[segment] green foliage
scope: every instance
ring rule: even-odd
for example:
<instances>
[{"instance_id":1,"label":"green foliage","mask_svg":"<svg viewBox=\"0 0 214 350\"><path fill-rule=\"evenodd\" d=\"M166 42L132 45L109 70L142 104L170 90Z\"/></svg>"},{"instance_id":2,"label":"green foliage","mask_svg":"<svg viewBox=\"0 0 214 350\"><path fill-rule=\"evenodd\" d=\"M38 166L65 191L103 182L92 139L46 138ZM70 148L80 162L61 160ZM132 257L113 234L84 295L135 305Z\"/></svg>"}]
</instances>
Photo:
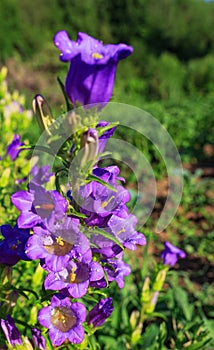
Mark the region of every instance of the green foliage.
<instances>
[{"instance_id":1,"label":"green foliage","mask_svg":"<svg viewBox=\"0 0 214 350\"><path fill-rule=\"evenodd\" d=\"M191 94L196 94L198 91L202 94L213 93L214 89L214 55L210 54L200 59L199 58L195 59L189 61L187 68L186 83L186 87L187 91Z\"/></svg>"},{"instance_id":2,"label":"green foliage","mask_svg":"<svg viewBox=\"0 0 214 350\"><path fill-rule=\"evenodd\" d=\"M6 156L7 147L10 142L12 142L14 134L19 134L21 130L25 130L22 140L27 145L29 142L26 136L28 127L30 129L32 118L32 111L23 109L25 102L25 98L16 91L9 93L6 79L7 71L6 67L3 67L0 72L0 111L1 133L0 154L2 158L0 161L0 171L1 175L0 182L0 212L1 210L0 225L14 220L14 214L16 211L10 200L10 196L19 188L21 188L21 184L18 183L27 176L29 172L29 166L28 161L26 158L26 151L22 151L19 157L13 162L9 156Z\"/></svg>"}]
</instances>

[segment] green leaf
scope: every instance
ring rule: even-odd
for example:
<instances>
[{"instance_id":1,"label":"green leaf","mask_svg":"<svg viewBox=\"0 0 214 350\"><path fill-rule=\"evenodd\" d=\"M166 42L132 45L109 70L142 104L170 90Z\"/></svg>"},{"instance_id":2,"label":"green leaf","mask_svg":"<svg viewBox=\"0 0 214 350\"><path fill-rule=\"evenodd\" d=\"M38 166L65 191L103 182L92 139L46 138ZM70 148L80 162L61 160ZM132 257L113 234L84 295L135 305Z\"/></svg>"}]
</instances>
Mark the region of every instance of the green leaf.
<instances>
[{"instance_id":1,"label":"green leaf","mask_svg":"<svg viewBox=\"0 0 214 350\"><path fill-rule=\"evenodd\" d=\"M115 192L117 192L117 189L107 183L98 177L95 176L91 174L89 174L87 178L87 181L95 181L103 185L109 189Z\"/></svg>"},{"instance_id":2,"label":"green leaf","mask_svg":"<svg viewBox=\"0 0 214 350\"><path fill-rule=\"evenodd\" d=\"M91 228L87 229L88 233L92 234L100 235L112 241L118 245L123 251L124 249L123 245L119 242L117 238L103 230L98 228L94 228L90 227ZM87 235L87 232L85 232L86 233Z\"/></svg>"},{"instance_id":3,"label":"green leaf","mask_svg":"<svg viewBox=\"0 0 214 350\"><path fill-rule=\"evenodd\" d=\"M187 347L184 348L187 350L199 350L204 349L204 346L209 343L211 339L204 338L203 340L199 341L196 342L198 343L194 343Z\"/></svg>"},{"instance_id":4,"label":"green leaf","mask_svg":"<svg viewBox=\"0 0 214 350\"><path fill-rule=\"evenodd\" d=\"M67 111L69 111L73 109L73 105L70 103L67 95L65 91L64 85L60 78L61 77L57 77L57 80L59 84L62 91L63 95L65 99Z\"/></svg>"},{"instance_id":5,"label":"green leaf","mask_svg":"<svg viewBox=\"0 0 214 350\"><path fill-rule=\"evenodd\" d=\"M153 312L150 317L149 315L147 318L149 321L149 319L153 319L155 317L162 319L165 321L167 321L167 319L166 315L162 314L164 313L158 312Z\"/></svg>"},{"instance_id":6,"label":"green leaf","mask_svg":"<svg viewBox=\"0 0 214 350\"><path fill-rule=\"evenodd\" d=\"M214 320L208 319L204 316L203 315L204 326L205 326L207 331L209 332L209 335L213 340L214 343Z\"/></svg>"},{"instance_id":7,"label":"green leaf","mask_svg":"<svg viewBox=\"0 0 214 350\"><path fill-rule=\"evenodd\" d=\"M142 344L142 348L151 350L153 349L152 347L156 342L156 337L158 336L159 332L159 328L156 324L152 323L154 324L149 325L146 329L141 338L140 343Z\"/></svg>"},{"instance_id":8,"label":"green leaf","mask_svg":"<svg viewBox=\"0 0 214 350\"><path fill-rule=\"evenodd\" d=\"M83 218L83 219L88 217L84 214L76 211L73 207L69 207L68 212L67 210L67 215L73 215L79 218Z\"/></svg>"},{"instance_id":9,"label":"green leaf","mask_svg":"<svg viewBox=\"0 0 214 350\"><path fill-rule=\"evenodd\" d=\"M194 305L190 304L189 302L187 293L183 289L178 286L173 285L173 289L174 297L178 305L182 311L187 321L190 321L192 318L193 313Z\"/></svg>"},{"instance_id":10,"label":"green leaf","mask_svg":"<svg viewBox=\"0 0 214 350\"><path fill-rule=\"evenodd\" d=\"M102 135L108 130L114 127L119 125L119 122L113 122L115 123L111 123L104 127L97 127L98 133L99 138L101 135Z\"/></svg>"},{"instance_id":11,"label":"green leaf","mask_svg":"<svg viewBox=\"0 0 214 350\"><path fill-rule=\"evenodd\" d=\"M121 344L122 343L118 344L118 339L112 338L114 337L106 336L100 336L99 338L99 342L101 342L105 344L105 348L103 349L110 350L116 350L114 349L126 350L126 347Z\"/></svg>"}]
</instances>

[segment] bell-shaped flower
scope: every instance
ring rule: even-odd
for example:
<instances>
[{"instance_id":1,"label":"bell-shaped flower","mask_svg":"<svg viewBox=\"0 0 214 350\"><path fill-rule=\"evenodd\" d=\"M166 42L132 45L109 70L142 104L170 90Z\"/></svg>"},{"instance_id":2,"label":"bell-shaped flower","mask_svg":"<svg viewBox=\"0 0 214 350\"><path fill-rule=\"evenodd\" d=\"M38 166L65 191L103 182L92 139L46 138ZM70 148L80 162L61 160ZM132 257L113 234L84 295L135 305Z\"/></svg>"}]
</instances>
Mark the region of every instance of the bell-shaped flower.
<instances>
[{"instance_id":1,"label":"bell-shaped flower","mask_svg":"<svg viewBox=\"0 0 214 350\"><path fill-rule=\"evenodd\" d=\"M26 191L22 190L17 192L11 196L11 201L21 213L17 221L20 228L31 228L38 224L44 223L45 224L50 224L56 220L61 220L66 212L67 210L68 204L65 198L61 196L59 192L55 190L47 191L40 186L34 183L30 183L30 191Z\"/></svg>"},{"instance_id":2,"label":"bell-shaped flower","mask_svg":"<svg viewBox=\"0 0 214 350\"><path fill-rule=\"evenodd\" d=\"M29 259L25 253L25 245L28 240L30 236L29 229L19 229L16 224L13 229L9 224L5 224L0 227L0 231L4 237L4 238L0 243L0 249L1 253L0 258L0 264L10 265L10 266L14 265L20 260L29 260Z\"/></svg>"},{"instance_id":3,"label":"bell-shaped flower","mask_svg":"<svg viewBox=\"0 0 214 350\"><path fill-rule=\"evenodd\" d=\"M84 261L84 259L81 261L70 261L64 270L57 272L50 272L46 277L44 285L45 289L57 290L61 290L65 288L67 289L70 295L74 298L80 298L86 294L91 280L92 282L101 280L104 276L104 272L103 269L99 263L94 261Z\"/></svg>"},{"instance_id":4,"label":"bell-shaped flower","mask_svg":"<svg viewBox=\"0 0 214 350\"><path fill-rule=\"evenodd\" d=\"M24 145L23 141L22 143L20 135L15 134L11 143L7 146L7 150L6 155L10 157L13 162L18 156L21 151L21 149L19 149L19 147Z\"/></svg>"},{"instance_id":5,"label":"bell-shaped flower","mask_svg":"<svg viewBox=\"0 0 214 350\"><path fill-rule=\"evenodd\" d=\"M77 344L82 342L84 338L84 329L82 325L86 318L86 310L85 306L81 303L77 302L73 304L68 298L58 294L53 296L51 300L51 304L41 309L38 314L38 320L40 324L49 329L49 335L53 345L55 346L59 346L67 340L72 343Z\"/></svg>"},{"instance_id":6,"label":"bell-shaped flower","mask_svg":"<svg viewBox=\"0 0 214 350\"><path fill-rule=\"evenodd\" d=\"M46 228L39 227L34 227L34 233L29 239L26 245L26 249L25 251L28 257L32 259L44 259L43 267L49 270L54 271L59 271L63 270L66 266L69 260L73 257L77 258L90 250L90 245L88 240L79 230L79 220L67 217L63 221L57 224L56 227L52 227L51 230Z\"/></svg>"},{"instance_id":7,"label":"bell-shaped flower","mask_svg":"<svg viewBox=\"0 0 214 350\"><path fill-rule=\"evenodd\" d=\"M65 30L57 32L54 38L54 44L61 52L60 59L64 62L70 62L70 66L65 84L65 90L69 98L76 108L78 102L79 103L84 106L90 104L100 104L100 107L109 101L112 95L117 65L120 60L125 58L133 52L133 48L122 43L116 45L110 44L106 45L85 33L79 32L78 35L77 41L72 41Z\"/></svg>"},{"instance_id":8,"label":"bell-shaped flower","mask_svg":"<svg viewBox=\"0 0 214 350\"><path fill-rule=\"evenodd\" d=\"M172 267L175 265L179 258L184 258L186 257L186 253L182 250L173 245L169 242L165 242L164 244L165 248L161 255L161 257L163 260L164 265L168 265Z\"/></svg>"},{"instance_id":9,"label":"bell-shaped flower","mask_svg":"<svg viewBox=\"0 0 214 350\"><path fill-rule=\"evenodd\" d=\"M101 299L89 313L87 318L87 322L90 326L90 324L95 328L100 326L103 325L106 320L110 316L114 309L113 305L112 304L112 298L108 298L104 299Z\"/></svg>"},{"instance_id":10,"label":"bell-shaped flower","mask_svg":"<svg viewBox=\"0 0 214 350\"><path fill-rule=\"evenodd\" d=\"M1 327L4 333L7 340L8 344L14 347L16 347L16 345L22 345L22 341L20 333L15 324L13 319L9 314L8 316L7 314L6 319L7 320L1 319Z\"/></svg>"}]
</instances>

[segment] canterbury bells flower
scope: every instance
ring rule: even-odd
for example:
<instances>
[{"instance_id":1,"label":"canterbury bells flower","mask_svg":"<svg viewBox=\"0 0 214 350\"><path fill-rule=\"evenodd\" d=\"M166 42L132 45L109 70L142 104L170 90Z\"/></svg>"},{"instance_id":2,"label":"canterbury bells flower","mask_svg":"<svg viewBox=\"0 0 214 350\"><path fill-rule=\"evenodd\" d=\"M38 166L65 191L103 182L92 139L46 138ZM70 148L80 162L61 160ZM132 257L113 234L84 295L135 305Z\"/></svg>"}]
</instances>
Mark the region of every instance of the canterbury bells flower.
<instances>
[{"instance_id":1,"label":"canterbury bells flower","mask_svg":"<svg viewBox=\"0 0 214 350\"><path fill-rule=\"evenodd\" d=\"M105 104L110 100L112 94L117 65L120 60L125 58L133 52L133 48L124 44L119 44L115 45L111 44L106 45L92 37L79 31L77 41L71 41L66 31L59 31L54 38L54 45L61 51L60 60L64 62L70 62L70 66L65 84L65 90L75 108L78 103L82 105L95 104Z\"/></svg>"}]
</instances>

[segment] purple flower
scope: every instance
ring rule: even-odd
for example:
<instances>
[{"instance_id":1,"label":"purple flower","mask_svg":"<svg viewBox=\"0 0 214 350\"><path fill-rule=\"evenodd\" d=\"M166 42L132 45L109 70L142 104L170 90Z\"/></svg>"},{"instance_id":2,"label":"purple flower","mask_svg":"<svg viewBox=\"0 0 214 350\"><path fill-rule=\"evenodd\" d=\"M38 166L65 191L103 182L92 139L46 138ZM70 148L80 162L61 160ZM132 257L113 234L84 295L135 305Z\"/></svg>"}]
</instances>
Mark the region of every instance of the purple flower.
<instances>
[{"instance_id":1,"label":"purple flower","mask_svg":"<svg viewBox=\"0 0 214 350\"><path fill-rule=\"evenodd\" d=\"M111 128L110 128L105 131L99 138L98 154L104 153L103 152L104 150L107 142L109 138L113 135L116 128L116 126ZM109 125L109 123L105 121L99 121L99 122L96 126L96 128L105 127Z\"/></svg>"},{"instance_id":2,"label":"purple flower","mask_svg":"<svg viewBox=\"0 0 214 350\"><path fill-rule=\"evenodd\" d=\"M60 290L67 288L70 295L74 298L80 298L85 295L88 289L90 281L97 281L103 278L104 274L103 269L99 263L92 261L88 262L80 261L75 262L71 260L67 265L65 269L57 273L50 272L46 278L44 283L45 289Z\"/></svg>"},{"instance_id":3,"label":"purple flower","mask_svg":"<svg viewBox=\"0 0 214 350\"><path fill-rule=\"evenodd\" d=\"M8 145L6 155L10 157L13 162L18 156L21 151L20 149L19 151L19 147L25 144L23 143L21 143L20 139L20 135L17 135L15 134L11 143Z\"/></svg>"},{"instance_id":4,"label":"purple flower","mask_svg":"<svg viewBox=\"0 0 214 350\"><path fill-rule=\"evenodd\" d=\"M114 258L115 257L121 253L123 249L117 244L109 238L107 238L102 235L98 234L99 235L93 235L92 238L92 243L98 247L96 248L92 248L93 253L95 254L99 254L104 259L110 258Z\"/></svg>"},{"instance_id":5,"label":"purple flower","mask_svg":"<svg viewBox=\"0 0 214 350\"><path fill-rule=\"evenodd\" d=\"M56 220L62 219L67 210L68 203L65 198L60 195L58 191L47 191L40 186L35 184L31 183L30 190L32 191L19 191L12 195L11 198L12 203L21 211L21 213L18 219L18 226L22 228L31 228L38 224L44 223L49 224Z\"/></svg>"},{"instance_id":6,"label":"purple flower","mask_svg":"<svg viewBox=\"0 0 214 350\"><path fill-rule=\"evenodd\" d=\"M90 226L94 226L105 227L111 215L121 211L121 209L124 205L124 204L130 200L130 195L128 191L122 186L117 184L117 179L122 180L117 176L119 172L117 167L110 167L108 168L94 168L93 174L101 179L115 188L115 190L111 190L106 186L95 181L93 181L86 185L80 188L78 201L81 205L81 212L89 217L85 219L85 223Z\"/></svg>"},{"instance_id":7,"label":"purple flower","mask_svg":"<svg viewBox=\"0 0 214 350\"><path fill-rule=\"evenodd\" d=\"M114 308L112 305L112 298L108 298L104 299L101 299L97 305L89 312L87 319L88 324L90 324L95 328L100 326L103 325L106 320L111 314L113 312Z\"/></svg>"},{"instance_id":8,"label":"purple flower","mask_svg":"<svg viewBox=\"0 0 214 350\"><path fill-rule=\"evenodd\" d=\"M51 173L50 170L50 165L45 165L41 167L39 167L36 165L34 165L30 172L30 174L32 177L31 182L33 182L39 185L41 185L49 181L50 177L54 175L54 173Z\"/></svg>"},{"instance_id":9,"label":"purple flower","mask_svg":"<svg viewBox=\"0 0 214 350\"><path fill-rule=\"evenodd\" d=\"M32 259L45 259L44 265L50 270L55 272L63 270L67 265L69 260L73 257L77 257L84 254L89 250L90 252L90 245L88 240L83 234L79 232L79 220L67 217L61 222L56 224L51 230L46 228L38 227L34 227L34 233L29 239L26 245L26 254Z\"/></svg>"},{"instance_id":10,"label":"purple flower","mask_svg":"<svg viewBox=\"0 0 214 350\"><path fill-rule=\"evenodd\" d=\"M110 166L105 168L95 167L93 170L93 175L94 175L101 178L104 181L113 186L116 186L117 182L117 180L119 181L123 181L124 183L124 178L118 176L120 171L120 169L116 166Z\"/></svg>"},{"instance_id":11,"label":"purple flower","mask_svg":"<svg viewBox=\"0 0 214 350\"><path fill-rule=\"evenodd\" d=\"M25 253L25 247L26 243L30 236L29 231L28 229L21 229L17 227L17 225L13 228L9 225L3 225L0 227L2 235L6 238L0 242L0 252L1 250L0 258L0 264L13 265L14 265L20 260L29 260L29 259Z\"/></svg>"},{"instance_id":12,"label":"purple flower","mask_svg":"<svg viewBox=\"0 0 214 350\"><path fill-rule=\"evenodd\" d=\"M77 344L82 342L84 338L84 329L82 325L86 318L86 309L84 305L78 302L76 303L71 303L68 297L65 298L61 295L56 295L52 297L50 306L45 307L40 310L38 314L38 320L40 324L49 329L49 335L52 342L54 346L59 346L68 340L72 343Z\"/></svg>"},{"instance_id":13,"label":"purple flower","mask_svg":"<svg viewBox=\"0 0 214 350\"><path fill-rule=\"evenodd\" d=\"M113 89L117 65L120 60L125 58L133 52L133 48L124 44L112 45L103 45L103 43L84 33L78 33L78 37L76 42L71 40L70 39L66 31L59 31L54 38L54 44L61 52L60 59L64 62L70 61L70 67L65 84L65 90L72 103L76 106L78 101L82 105L106 103L110 100Z\"/></svg>"},{"instance_id":14,"label":"purple flower","mask_svg":"<svg viewBox=\"0 0 214 350\"><path fill-rule=\"evenodd\" d=\"M104 261L106 265L105 269L105 273L106 271L108 277L108 281L111 282L114 280L116 281L120 289L124 287L124 276L128 276L131 272L131 269L129 265L125 263L122 259L123 257L123 253L121 253L113 259L108 259L105 261Z\"/></svg>"},{"instance_id":15,"label":"purple flower","mask_svg":"<svg viewBox=\"0 0 214 350\"><path fill-rule=\"evenodd\" d=\"M124 247L131 250L135 250L136 248L136 244L140 245L144 245L146 244L146 240L145 236L141 233L137 232L135 229L135 227L137 223L137 219L134 215L130 214L125 211L123 211L123 216L121 217L118 215L112 215L107 224L107 225L110 229L112 234L122 243Z\"/></svg>"},{"instance_id":16,"label":"purple flower","mask_svg":"<svg viewBox=\"0 0 214 350\"><path fill-rule=\"evenodd\" d=\"M11 316L7 314L6 319L7 320L1 319L1 326L6 338L9 345L16 347L16 345L22 345L21 335L20 334Z\"/></svg>"},{"instance_id":17,"label":"purple flower","mask_svg":"<svg viewBox=\"0 0 214 350\"><path fill-rule=\"evenodd\" d=\"M164 244L165 248L161 255L162 260L163 258L163 262L165 265L169 265L172 267L175 265L179 258L184 258L186 257L186 253L182 250L173 245L169 242L165 242Z\"/></svg>"},{"instance_id":18,"label":"purple flower","mask_svg":"<svg viewBox=\"0 0 214 350\"><path fill-rule=\"evenodd\" d=\"M40 330L36 328L32 328L31 330L32 336L32 340L36 349L45 350L47 350L46 344L46 340L45 339L42 335Z\"/></svg>"}]
</instances>

